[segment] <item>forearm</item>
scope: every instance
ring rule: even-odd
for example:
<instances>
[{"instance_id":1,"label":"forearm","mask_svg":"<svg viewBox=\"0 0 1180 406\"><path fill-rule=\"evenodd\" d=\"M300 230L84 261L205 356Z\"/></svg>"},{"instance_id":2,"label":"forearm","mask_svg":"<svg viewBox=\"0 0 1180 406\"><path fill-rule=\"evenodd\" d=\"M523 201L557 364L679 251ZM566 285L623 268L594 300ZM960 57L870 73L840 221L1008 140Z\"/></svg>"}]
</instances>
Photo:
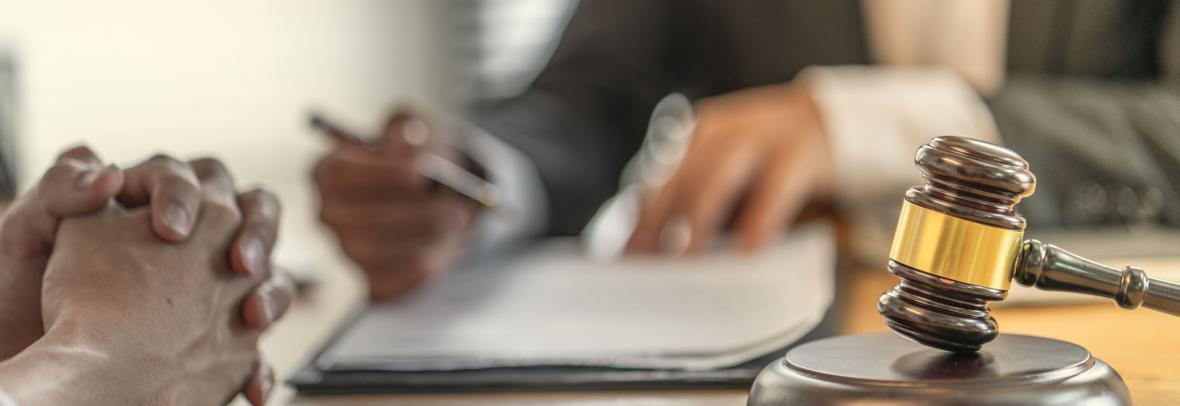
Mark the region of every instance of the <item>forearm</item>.
<instances>
[{"instance_id":1,"label":"forearm","mask_svg":"<svg viewBox=\"0 0 1180 406\"><path fill-rule=\"evenodd\" d=\"M0 364L0 388L4 388L13 403L22 406L71 404L80 404L85 398L90 402L104 397L85 397L79 396L94 389L96 385L86 377L100 376L96 367L99 363L91 355L38 342L13 358Z\"/></svg>"},{"instance_id":2,"label":"forearm","mask_svg":"<svg viewBox=\"0 0 1180 406\"><path fill-rule=\"evenodd\" d=\"M111 362L111 356L105 352L93 349L64 327L51 332L16 356L0 364L0 386L11 401L20 406L90 404L134 404L136 399L148 399L135 394L150 393L150 386L142 384L128 385L137 371L121 369L119 363Z\"/></svg>"}]
</instances>

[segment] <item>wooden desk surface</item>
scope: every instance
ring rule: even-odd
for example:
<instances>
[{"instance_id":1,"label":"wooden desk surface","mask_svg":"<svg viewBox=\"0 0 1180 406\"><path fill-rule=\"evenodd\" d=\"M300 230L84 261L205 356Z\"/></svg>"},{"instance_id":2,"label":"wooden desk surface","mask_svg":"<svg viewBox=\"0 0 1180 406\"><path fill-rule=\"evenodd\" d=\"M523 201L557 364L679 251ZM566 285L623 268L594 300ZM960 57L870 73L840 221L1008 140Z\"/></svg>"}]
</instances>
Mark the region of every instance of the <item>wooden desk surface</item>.
<instances>
[{"instance_id":1,"label":"wooden desk surface","mask_svg":"<svg viewBox=\"0 0 1180 406\"><path fill-rule=\"evenodd\" d=\"M1124 311L1111 304L1008 308L995 309L994 313L1003 332L1045 336L1071 341L1087 348L1096 356L1112 365L1129 385L1135 405L1168 405L1180 403L1180 320L1147 310ZM274 404L308 405L409 405L422 406L481 405L658 406L739 406L745 404L746 393L742 391L613 392L607 393L529 393L430 395L299 397L289 388L283 387L272 400ZM344 318L362 302L363 286L356 276L342 274L331 277L299 299L285 319L263 341L263 351L275 366L281 380L300 369ZM854 270L845 285L842 330L848 334L881 331L886 329L875 309L876 297L897 282L883 267Z\"/></svg>"}]
</instances>

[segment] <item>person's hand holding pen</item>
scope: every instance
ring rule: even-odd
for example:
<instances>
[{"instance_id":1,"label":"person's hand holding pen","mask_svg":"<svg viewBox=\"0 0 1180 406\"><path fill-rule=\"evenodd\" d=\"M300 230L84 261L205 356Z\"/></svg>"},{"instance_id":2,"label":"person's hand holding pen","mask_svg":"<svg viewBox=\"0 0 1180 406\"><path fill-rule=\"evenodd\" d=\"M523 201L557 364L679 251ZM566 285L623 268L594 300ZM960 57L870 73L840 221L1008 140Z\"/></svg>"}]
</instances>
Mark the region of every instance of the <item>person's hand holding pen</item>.
<instances>
[{"instance_id":1,"label":"person's hand holding pen","mask_svg":"<svg viewBox=\"0 0 1180 406\"><path fill-rule=\"evenodd\" d=\"M421 158L427 154L442 155L453 163L462 157L456 150L436 141L431 127L422 117L407 111L399 111L388 119L381 136L377 140L366 141L350 136L325 122L312 123L325 132L337 131L334 149L316 164L313 175L321 196L320 218L336 235L343 250L365 273L369 281L371 296L376 299L388 299L408 291L457 259L463 251L478 206L472 198L465 198L450 187L440 187L422 174Z\"/></svg>"}]
</instances>

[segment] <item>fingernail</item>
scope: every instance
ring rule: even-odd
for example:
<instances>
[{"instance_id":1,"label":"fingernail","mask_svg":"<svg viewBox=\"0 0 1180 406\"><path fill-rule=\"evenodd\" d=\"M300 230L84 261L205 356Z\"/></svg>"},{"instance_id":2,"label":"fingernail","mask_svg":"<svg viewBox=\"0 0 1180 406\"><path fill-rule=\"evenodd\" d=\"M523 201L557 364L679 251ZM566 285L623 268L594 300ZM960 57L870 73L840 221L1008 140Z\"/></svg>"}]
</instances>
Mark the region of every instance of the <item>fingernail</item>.
<instances>
[{"instance_id":1,"label":"fingernail","mask_svg":"<svg viewBox=\"0 0 1180 406\"><path fill-rule=\"evenodd\" d=\"M91 187L97 178L102 172L101 170L91 169L81 173L76 177L75 182L75 186L80 189L87 189Z\"/></svg>"},{"instance_id":2,"label":"fingernail","mask_svg":"<svg viewBox=\"0 0 1180 406\"><path fill-rule=\"evenodd\" d=\"M165 208L162 219L165 226L174 232L181 236L186 236L190 233L192 219L190 213L183 205L172 203Z\"/></svg>"},{"instance_id":3,"label":"fingernail","mask_svg":"<svg viewBox=\"0 0 1180 406\"><path fill-rule=\"evenodd\" d=\"M268 325L274 321L277 310L275 301L272 295L270 293L262 295L262 315L266 325Z\"/></svg>"},{"instance_id":4,"label":"fingernail","mask_svg":"<svg viewBox=\"0 0 1180 406\"><path fill-rule=\"evenodd\" d=\"M250 275L256 276L261 275L264 270L266 259L262 242L256 238L246 238L241 244L239 248L242 261L247 271Z\"/></svg>"},{"instance_id":5,"label":"fingernail","mask_svg":"<svg viewBox=\"0 0 1180 406\"><path fill-rule=\"evenodd\" d=\"M679 257L685 255L690 247L692 240L692 232L691 225L686 219L680 218L676 218L664 227L661 231L658 244L660 252L669 257Z\"/></svg>"},{"instance_id":6,"label":"fingernail","mask_svg":"<svg viewBox=\"0 0 1180 406\"><path fill-rule=\"evenodd\" d=\"M404 124L403 131L403 136L407 143L414 146L421 146L425 145L429 138L429 130L425 123L418 119L411 119Z\"/></svg>"}]
</instances>

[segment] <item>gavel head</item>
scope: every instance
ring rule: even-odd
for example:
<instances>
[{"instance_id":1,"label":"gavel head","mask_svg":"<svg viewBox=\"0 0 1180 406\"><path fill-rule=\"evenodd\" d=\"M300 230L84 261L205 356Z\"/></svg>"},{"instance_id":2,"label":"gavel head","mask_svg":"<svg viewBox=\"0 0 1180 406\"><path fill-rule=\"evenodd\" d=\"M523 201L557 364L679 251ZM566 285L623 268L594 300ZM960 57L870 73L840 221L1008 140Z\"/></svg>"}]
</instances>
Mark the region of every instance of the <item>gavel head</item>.
<instances>
[{"instance_id":1,"label":"gavel head","mask_svg":"<svg viewBox=\"0 0 1180 406\"><path fill-rule=\"evenodd\" d=\"M975 139L951 136L936 137L917 151L915 162L922 174L926 184L907 190L892 245L887 269L901 279L898 285L880 297L877 307L891 329L905 337L929 346L955 352L973 352L997 336L997 323L989 313L988 302L1006 298L1026 221L1013 210L1017 202L1035 192L1035 178L1027 162L1011 150Z\"/></svg>"}]
</instances>

